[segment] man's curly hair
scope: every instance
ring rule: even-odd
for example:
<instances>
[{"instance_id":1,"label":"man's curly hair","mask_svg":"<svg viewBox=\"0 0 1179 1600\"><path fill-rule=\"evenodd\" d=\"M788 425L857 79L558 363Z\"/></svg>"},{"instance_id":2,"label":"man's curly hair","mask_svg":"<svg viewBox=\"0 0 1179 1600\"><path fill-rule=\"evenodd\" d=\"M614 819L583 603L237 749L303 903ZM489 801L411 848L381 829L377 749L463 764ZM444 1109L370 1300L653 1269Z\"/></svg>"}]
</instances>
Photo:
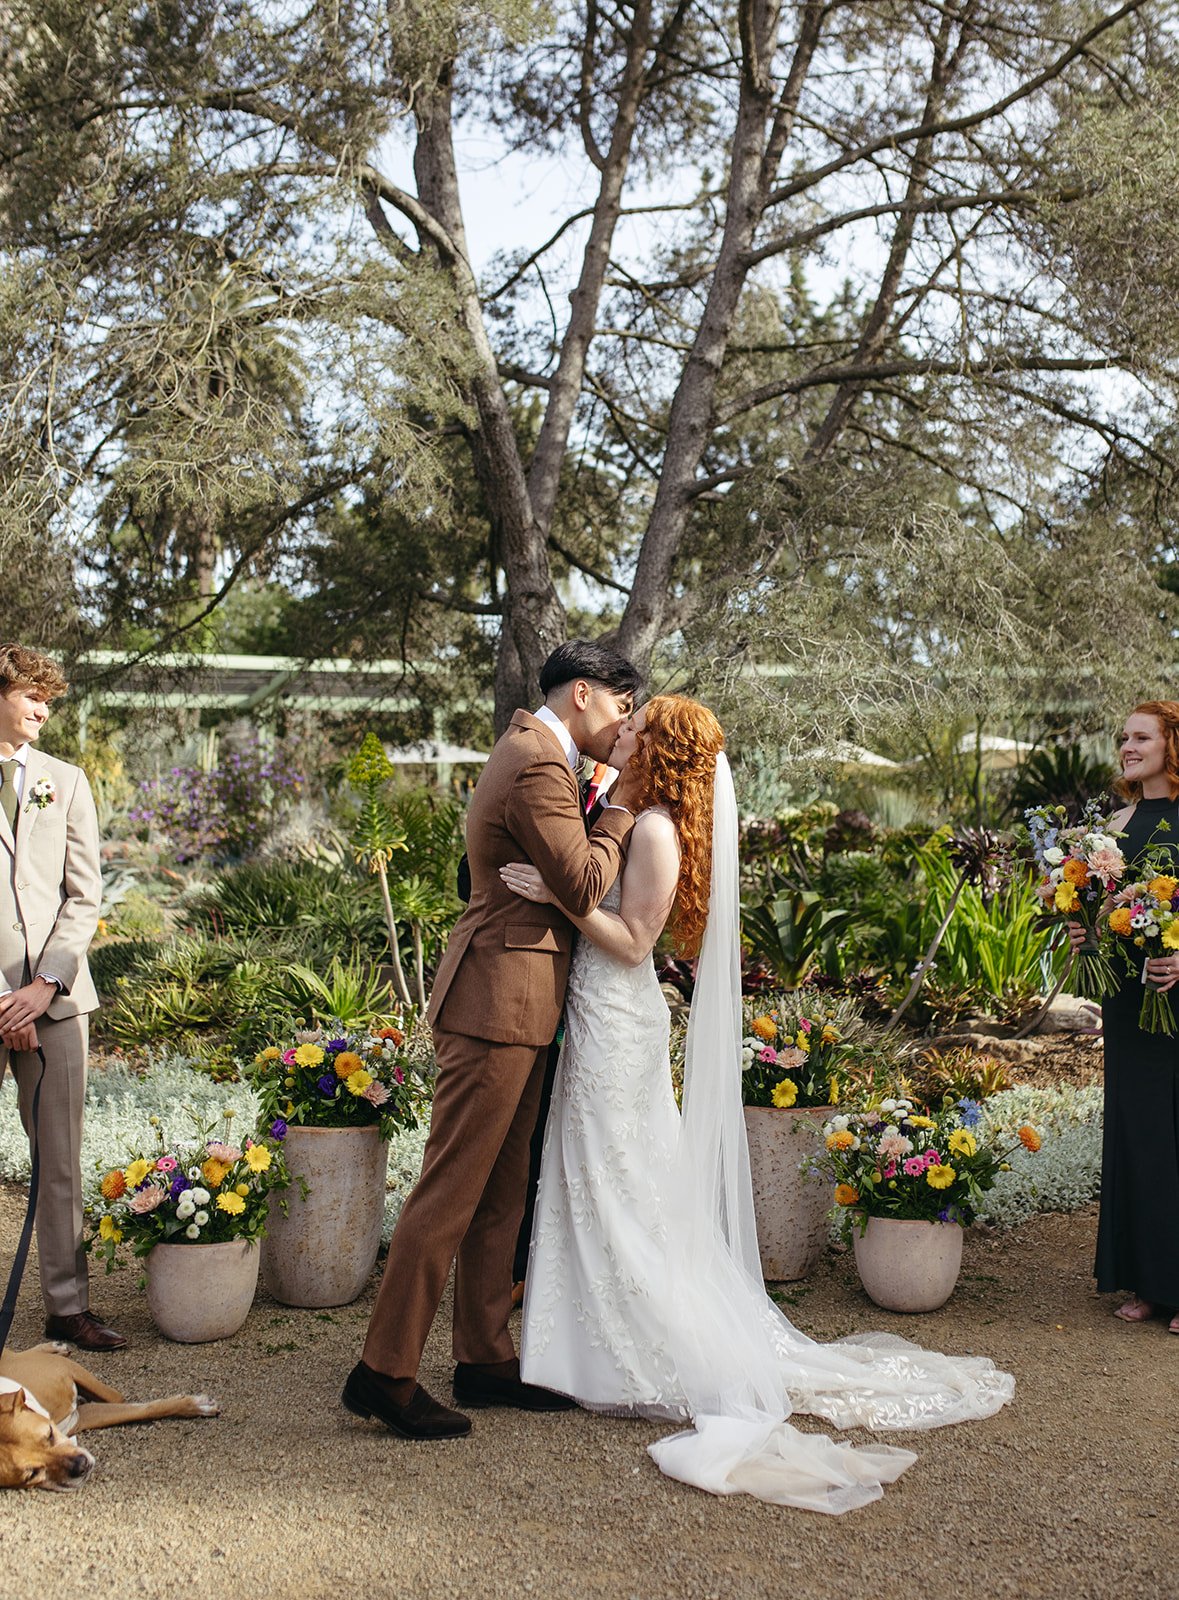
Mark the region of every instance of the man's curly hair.
<instances>
[{"instance_id":1,"label":"man's curly hair","mask_svg":"<svg viewBox=\"0 0 1179 1600\"><path fill-rule=\"evenodd\" d=\"M693 956L699 951L708 914L711 882L713 801L717 756L724 746L724 734L714 714L701 703L683 696L659 695L645 703L646 725L639 734L633 761L643 781L643 805L665 805L675 822L681 847L680 871L675 905L668 929L681 956Z\"/></svg>"},{"instance_id":2,"label":"man's curly hair","mask_svg":"<svg viewBox=\"0 0 1179 1600\"><path fill-rule=\"evenodd\" d=\"M0 646L0 694L6 694L17 688L36 691L50 701L62 697L70 686L57 664L48 656L14 643Z\"/></svg>"}]
</instances>

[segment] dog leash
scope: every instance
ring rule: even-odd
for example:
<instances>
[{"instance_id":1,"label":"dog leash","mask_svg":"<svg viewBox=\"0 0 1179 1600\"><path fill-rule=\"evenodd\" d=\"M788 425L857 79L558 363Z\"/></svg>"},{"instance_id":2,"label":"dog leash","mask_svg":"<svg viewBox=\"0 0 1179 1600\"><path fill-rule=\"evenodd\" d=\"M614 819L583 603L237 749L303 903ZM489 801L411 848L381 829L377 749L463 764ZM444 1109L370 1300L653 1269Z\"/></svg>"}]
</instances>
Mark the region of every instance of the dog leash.
<instances>
[{"instance_id":1,"label":"dog leash","mask_svg":"<svg viewBox=\"0 0 1179 1600\"><path fill-rule=\"evenodd\" d=\"M42 1048L37 1045L36 1050L41 1066L32 1101L31 1120L33 1136L29 1196L23 1225L0 1312L0 1354L4 1350L15 1313L20 1288L31 1242L38 1198L40 1157L39 1146L39 1101L46 1068L46 1058Z\"/></svg>"}]
</instances>

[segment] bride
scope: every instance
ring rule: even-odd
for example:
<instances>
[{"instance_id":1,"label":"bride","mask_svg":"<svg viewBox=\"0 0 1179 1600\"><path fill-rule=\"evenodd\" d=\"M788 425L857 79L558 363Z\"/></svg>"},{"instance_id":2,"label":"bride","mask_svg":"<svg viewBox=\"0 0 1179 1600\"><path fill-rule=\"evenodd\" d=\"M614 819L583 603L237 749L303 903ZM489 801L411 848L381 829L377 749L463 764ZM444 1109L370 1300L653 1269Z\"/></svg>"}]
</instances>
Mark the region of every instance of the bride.
<instances>
[{"instance_id":1,"label":"bride","mask_svg":"<svg viewBox=\"0 0 1179 1600\"><path fill-rule=\"evenodd\" d=\"M525 1381L569 1394L591 1410L687 1422L691 1426L649 1447L662 1472L715 1493L747 1492L769 1501L837 1514L873 1500L917 1458L910 1451L883 1446L858 1447L797 1429L787 1420L793 1411L814 1414L839 1428L918 1429L992 1415L1013 1395L1013 1379L982 1358L947 1358L883 1333L821 1345L795 1329L765 1294L759 1264L741 1100L738 860L736 807L721 727L708 708L685 697L658 695L633 715L620 734L610 762L624 769L612 798L638 813L624 871L597 911L573 922L580 931L566 1001L566 1033L546 1135L523 1311L521 1371ZM682 1116L675 1104L668 1054L669 1017L650 956L666 922L681 952L699 955L687 1040ZM512 863L501 872L511 890L535 902L553 899L535 867Z\"/></svg>"}]
</instances>

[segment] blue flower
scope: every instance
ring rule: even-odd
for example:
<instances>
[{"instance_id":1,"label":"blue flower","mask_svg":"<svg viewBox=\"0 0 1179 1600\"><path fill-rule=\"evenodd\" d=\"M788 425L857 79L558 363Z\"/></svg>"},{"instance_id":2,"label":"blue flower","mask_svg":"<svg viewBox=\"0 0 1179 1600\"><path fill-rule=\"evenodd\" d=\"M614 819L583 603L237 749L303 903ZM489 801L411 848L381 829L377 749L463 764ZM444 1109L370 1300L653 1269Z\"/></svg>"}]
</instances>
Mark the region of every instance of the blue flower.
<instances>
[{"instance_id":1,"label":"blue flower","mask_svg":"<svg viewBox=\"0 0 1179 1600\"><path fill-rule=\"evenodd\" d=\"M317 1079L317 1085L320 1091L325 1097L334 1099L339 1081L333 1074L326 1074Z\"/></svg>"},{"instance_id":2,"label":"blue flower","mask_svg":"<svg viewBox=\"0 0 1179 1600\"><path fill-rule=\"evenodd\" d=\"M328 1042L325 1048L330 1051L338 1053L347 1049L349 1041L345 1036Z\"/></svg>"},{"instance_id":3,"label":"blue flower","mask_svg":"<svg viewBox=\"0 0 1179 1600\"><path fill-rule=\"evenodd\" d=\"M975 1128L981 1120L981 1110L979 1102L968 1098L961 1098L956 1103L962 1125L967 1128Z\"/></svg>"}]
</instances>

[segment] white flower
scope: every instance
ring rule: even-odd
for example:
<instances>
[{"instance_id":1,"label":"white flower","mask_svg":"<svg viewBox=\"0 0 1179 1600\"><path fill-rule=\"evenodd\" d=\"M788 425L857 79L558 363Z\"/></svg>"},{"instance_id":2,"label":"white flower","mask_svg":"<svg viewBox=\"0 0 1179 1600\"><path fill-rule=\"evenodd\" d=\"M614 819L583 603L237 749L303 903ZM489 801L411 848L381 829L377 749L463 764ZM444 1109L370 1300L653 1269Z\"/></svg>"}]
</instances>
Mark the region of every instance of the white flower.
<instances>
[{"instance_id":1,"label":"white flower","mask_svg":"<svg viewBox=\"0 0 1179 1600\"><path fill-rule=\"evenodd\" d=\"M201 1171L199 1166L192 1166L187 1171L187 1175L190 1180L197 1180L202 1176Z\"/></svg>"},{"instance_id":2,"label":"white flower","mask_svg":"<svg viewBox=\"0 0 1179 1600\"><path fill-rule=\"evenodd\" d=\"M177 1209L176 1213L178 1220L184 1221L193 1216L195 1208L190 1199L187 1190L177 1205Z\"/></svg>"},{"instance_id":3,"label":"white flower","mask_svg":"<svg viewBox=\"0 0 1179 1600\"><path fill-rule=\"evenodd\" d=\"M207 1211L202 1210L196 1212L194 1220L197 1227L204 1227L208 1222L209 1216Z\"/></svg>"},{"instance_id":4,"label":"white flower","mask_svg":"<svg viewBox=\"0 0 1179 1600\"><path fill-rule=\"evenodd\" d=\"M1044 859L1047 864L1054 866L1058 866L1062 864L1065 858L1064 851L1057 846L1053 846L1044 851Z\"/></svg>"},{"instance_id":5,"label":"white flower","mask_svg":"<svg viewBox=\"0 0 1179 1600\"><path fill-rule=\"evenodd\" d=\"M188 1239L193 1240L198 1239L200 1235L200 1228L194 1223L188 1226L185 1231L185 1235Z\"/></svg>"},{"instance_id":6,"label":"white flower","mask_svg":"<svg viewBox=\"0 0 1179 1600\"><path fill-rule=\"evenodd\" d=\"M210 1198L209 1192L203 1188L199 1187L195 1187L188 1192L195 1205L202 1206L208 1203Z\"/></svg>"}]
</instances>

